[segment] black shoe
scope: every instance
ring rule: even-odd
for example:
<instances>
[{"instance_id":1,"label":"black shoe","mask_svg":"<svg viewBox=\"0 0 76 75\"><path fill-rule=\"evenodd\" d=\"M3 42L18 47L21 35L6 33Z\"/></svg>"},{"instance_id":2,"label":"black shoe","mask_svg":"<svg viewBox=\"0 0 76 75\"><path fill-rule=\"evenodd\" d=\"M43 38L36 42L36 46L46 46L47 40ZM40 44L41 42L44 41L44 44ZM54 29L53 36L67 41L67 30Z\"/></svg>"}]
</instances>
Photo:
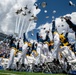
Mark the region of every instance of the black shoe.
<instances>
[{"instance_id":1,"label":"black shoe","mask_svg":"<svg viewBox=\"0 0 76 75\"><path fill-rule=\"evenodd\" d=\"M24 62L22 65L21 63L21 67L25 67L25 66Z\"/></svg>"},{"instance_id":2,"label":"black shoe","mask_svg":"<svg viewBox=\"0 0 76 75\"><path fill-rule=\"evenodd\" d=\"M9 68L6 68L6 70L9 70Z\"/></svg>"},{"instance_id":3,"label":"black shoe","mask_svg":"<svg viewBox=\"0 0 76 75\"><path fill-rule=\"evenodd\" d=\"M59 64L60 64L59 60L57 58L56 63Z\"/></svg>"},{"instance_id":4,"label":"black shoe","mask_svg":"<svg viewBox=\"0 0 76 75\"><path fill-rule=\"evenodd\" d=\"M5 69L11 71L13 69L9 68L7 68Z\"/></svg>"},{"instance_id":5,"label":"black shoe","mask_svg":"<svg viewBox=\"0 0 76 75\"><path fill-rule=\"evenodd\" d=\"M56 63L56 59L55 59L51 62Z\"/></svg>"}]
</instances>

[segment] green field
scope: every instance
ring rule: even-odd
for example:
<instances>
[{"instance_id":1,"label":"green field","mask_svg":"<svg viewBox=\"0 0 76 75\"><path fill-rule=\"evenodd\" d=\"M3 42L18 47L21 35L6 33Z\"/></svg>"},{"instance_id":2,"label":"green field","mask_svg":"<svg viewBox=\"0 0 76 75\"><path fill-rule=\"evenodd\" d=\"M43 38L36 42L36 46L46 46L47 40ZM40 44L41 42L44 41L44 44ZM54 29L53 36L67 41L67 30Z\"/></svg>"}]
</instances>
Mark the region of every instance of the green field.
<instances>
[{"instance_id":1,"label":"green field","mask_svg":"<svg viewBox=\"0 0 76 75\"><path fill-rule=\"evenodd\" d=\"M32 72L28 73L30 72L25 72L13 71L1 70L0 71L0 75L68 75L66 74L52 74L40 73L30 73Z\"/></svg>"}]
</instances>

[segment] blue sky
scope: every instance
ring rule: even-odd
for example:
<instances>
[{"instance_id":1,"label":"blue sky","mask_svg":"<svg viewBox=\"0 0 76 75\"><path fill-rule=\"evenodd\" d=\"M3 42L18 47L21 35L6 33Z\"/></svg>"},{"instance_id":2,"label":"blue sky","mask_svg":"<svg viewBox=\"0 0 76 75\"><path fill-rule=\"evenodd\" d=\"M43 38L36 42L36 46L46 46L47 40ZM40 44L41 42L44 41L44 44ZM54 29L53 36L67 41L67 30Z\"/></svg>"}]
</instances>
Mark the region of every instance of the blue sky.
<instances>
[{"instance_id":1,"label":"blue sky","mask_svg":"<svg viewBox=\"0 0 76 75\"><path fill-rule=\"evenodd\" d=\"M0 11L1 9L0 14L0 32L2 32L9 35L9 34L13 34L16 33L20 36L18 37L22 37L23 33L28 31L29 32L28 37L31 38L36 39L36 35L37 29L35 28L39 28L38 27L46 24L46 23L50 24L52 20L52 16L54 15L56 17L54 18L59 18L61 16L65 16L63 15L70 14L72 18L72 20L75 24L76 23L75 19L76 19L76 5L75 7L71 6L69 6L69 2L70 0L0 0ZM29 20L33 14L38 17L38 19L35 23L33 20L31 24L29 21ZM20 9L21 8L24 10L18 15L17 16L15 12ZM38 5L43 3L44 2L48 3L46 4L48 5L44 8L40 5ZM35 1L36 2L39 8L39 9L36 10L34 3L35 5ZM32 29L34 29L33 32L34 32L34 36L31 36ZM28 10L31 10L32 13L29 15L28 15ZM21 15L23 14L21 13L26 12L27 14L26 16ZM26 11L24 8L27 4L28 9ZM74 4L76 4L76 0L71 0ZM56 14L54 14L53 15L53 10L56 10ZM47 13L44 13L45 10L47 10ZM49 18L44 18L47 16L49 16ZM57 20L55 20L59 23L59 19L58 22ZM66 26L64 22L65 28ZM71 13L75 12L74 14ZM62 30L61 27L60 29Z\"/></svg>"},{"instance_id":2,"label":"blue sky","mask_svg":"<svg viewBox=\"0 0 76 75\"><path fill-rule=\"evenodd\" d=\"M71 14L72 12L76 12L76 7L70 6L69 7L69 2L70 0L38 0L37 3L39 6L39 7L41 10L41 12L36 16L38 17L37 26L35 27L39 27L41 25L46 23L47 22L51 23L52 19L52 16L54 15L56 19L57 18L61 16L63 16L67 14ZM40 5L38 4L41 3L43 2L46 2L47 4L48 5L44 8ZM76 0L71 0L74 4L76 4ZM53 15L53 10L56 10L56 14L54 14ZM47 13L44 13L44 10L47 10ZM34 38L35 40L36 36L32 36L32 38ZM34 30L34 34L36 34L36 30ZM49 18L44 18L47 16L49 16ZM30 35L28 36L31 37Z\"/></svg>"},{"instance_id":3,"label":"blue sky","mask_svg":"<svg viewBox=\"0 0 76 75\"><path fill-rule=\"evenodd\" d=\"M38 15L37 27L41 24L43 24L47 22L51 22L52 16L53 15L52 11L55 10L56 10L55 18L56 17L63 16L63 15L71 13L76 11L76 7L69 6L69 2L70 0L38 0L37 4L38 3L46 2L47 4L48 5L44 8L41 7L43 6L39 6L39 7L41 10L41 11ZM76 0L71 0L73 3L76 3ZM49 16L51 18L46 19L45 16ZM49 11L46 13L44 13L44 9L45 10Z\"/></svg>"}]
</instances>

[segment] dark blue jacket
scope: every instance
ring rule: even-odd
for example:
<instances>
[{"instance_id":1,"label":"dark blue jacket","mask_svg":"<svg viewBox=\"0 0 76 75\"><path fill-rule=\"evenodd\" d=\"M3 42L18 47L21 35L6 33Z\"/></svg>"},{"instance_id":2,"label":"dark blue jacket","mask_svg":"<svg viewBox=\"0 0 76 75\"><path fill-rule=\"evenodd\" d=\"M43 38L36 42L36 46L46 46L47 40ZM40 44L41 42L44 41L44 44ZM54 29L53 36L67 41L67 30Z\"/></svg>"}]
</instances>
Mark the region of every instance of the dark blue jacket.
<instances>
[{"instance_id":1,"label":"dark blue jacket","mask_svg":"<svg viewBox=\"0 0 76 75\"><path fill-rule=\"evenodd\" d=\"M66 19L66 21L70 28L72 28L76 33L76 25L74 24L68 19L67 21Z\"/></svg>"}]
</instances>

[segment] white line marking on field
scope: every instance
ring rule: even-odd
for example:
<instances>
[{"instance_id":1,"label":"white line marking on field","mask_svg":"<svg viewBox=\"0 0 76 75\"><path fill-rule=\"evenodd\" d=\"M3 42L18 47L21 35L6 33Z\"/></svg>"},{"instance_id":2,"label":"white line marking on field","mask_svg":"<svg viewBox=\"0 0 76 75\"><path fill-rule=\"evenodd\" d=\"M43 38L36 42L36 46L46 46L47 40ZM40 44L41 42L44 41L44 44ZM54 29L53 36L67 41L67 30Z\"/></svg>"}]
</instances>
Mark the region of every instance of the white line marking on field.
<instances>
[{"instance_id":1,"label":"white line marking on field","mask_svg":"<svg viewBox=\"0 0 76 75\"><path fill-rule=\"evenodd\" d=\"M19 74L7 73L0 72L0 74L11 75L17 75Z\"/></svg>"}]
</instances>

